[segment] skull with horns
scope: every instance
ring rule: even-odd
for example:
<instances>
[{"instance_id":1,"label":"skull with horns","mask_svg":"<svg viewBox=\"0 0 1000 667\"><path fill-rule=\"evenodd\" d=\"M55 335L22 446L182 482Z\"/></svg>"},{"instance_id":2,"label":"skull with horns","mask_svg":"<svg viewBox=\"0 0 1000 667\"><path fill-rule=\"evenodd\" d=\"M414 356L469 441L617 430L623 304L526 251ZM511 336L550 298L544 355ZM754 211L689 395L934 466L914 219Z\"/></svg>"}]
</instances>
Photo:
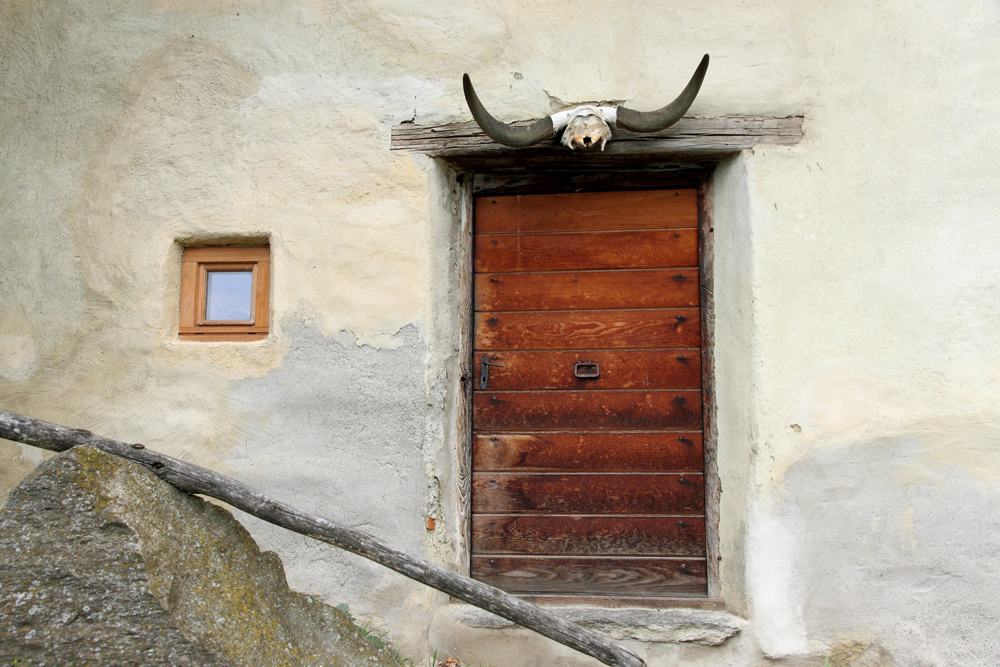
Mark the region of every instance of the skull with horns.
<instances>
[{"instance_id":1,"label":"skull with horns","mask_svg":"<svg viewBox=\"0 0 1000 667\"><path fill-rule=\"evenodd\" d=\"M484 107L474 89L468 74L464 74L463 81L465 96L473 116L486 135L498 143L513 147L524 147L533 145L551 137L565 128L560 142L571 149L588 148L599 145L603 151L605 144L612 136L612 127L643 133L660 131L676 123L692 105L699 91L709 64L709 56L706 54L685 88L675 100L659 110L648 112L639 112L622 106L610 107L585 105L561 111L527 125L506 124L494 118Z\"/></svg>"}]
</instances>

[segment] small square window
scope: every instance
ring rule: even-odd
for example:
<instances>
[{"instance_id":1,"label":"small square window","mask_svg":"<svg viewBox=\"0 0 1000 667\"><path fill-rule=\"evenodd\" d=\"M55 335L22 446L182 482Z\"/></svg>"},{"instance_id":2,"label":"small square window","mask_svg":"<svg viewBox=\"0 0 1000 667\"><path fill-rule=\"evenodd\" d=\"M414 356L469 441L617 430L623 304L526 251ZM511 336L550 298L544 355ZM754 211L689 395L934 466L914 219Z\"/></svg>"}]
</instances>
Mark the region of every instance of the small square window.
<instances>
[{"instance_id":1,"label":"small square window","mask_svg":"<svg viewBox=\"0 0 1000 667\"><path fill-rule=\"evenodd\" d=\"M269 320L269 287L270 277L269 246L227 247L186 248L183 255L181 281L180 320L179 334L181 338L208 341L244 341L267 336Z\"/></svg>"}]
</instances>

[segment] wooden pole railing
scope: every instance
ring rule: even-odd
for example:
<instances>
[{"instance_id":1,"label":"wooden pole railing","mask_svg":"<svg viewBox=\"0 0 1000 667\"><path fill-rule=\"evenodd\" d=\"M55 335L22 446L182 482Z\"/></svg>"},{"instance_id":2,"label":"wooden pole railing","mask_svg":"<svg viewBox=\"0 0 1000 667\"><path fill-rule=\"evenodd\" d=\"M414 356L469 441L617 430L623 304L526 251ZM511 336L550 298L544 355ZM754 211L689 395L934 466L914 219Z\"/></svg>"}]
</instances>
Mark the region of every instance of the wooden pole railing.
<instances>
[{"instance_id":1,"label":"wooden pole railing","mask_svg":"<svg viewBox=\"0 0 1000 667\"><path fill-rule=\"evenodd\" d=\"M129 444L97 436L88 431L68 428L0 410L0 438L59 452L81 445L88 445L140 464L159 477L182 491L212 497L270 523L333 545L369 559L412 579L488 611L592 657L612 667L645 667L644 661L631 651L605 637L500 590L403 551L366 533L345 527L316 515L272 499L229 477L155 452L139 444Z\"/></svg>"}]
</instances>

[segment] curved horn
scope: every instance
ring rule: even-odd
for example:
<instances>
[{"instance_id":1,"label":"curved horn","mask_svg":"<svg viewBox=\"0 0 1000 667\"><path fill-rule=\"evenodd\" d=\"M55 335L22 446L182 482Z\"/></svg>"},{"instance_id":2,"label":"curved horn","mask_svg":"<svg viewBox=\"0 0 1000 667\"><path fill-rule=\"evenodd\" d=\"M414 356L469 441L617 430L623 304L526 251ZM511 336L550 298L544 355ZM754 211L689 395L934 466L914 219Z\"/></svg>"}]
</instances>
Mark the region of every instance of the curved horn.
<instances>
[{"instance_id":1,"label":"curved horn","mask_svg":"<svg viewBox=\"0 0 1000 667\"><path fill-rule=\"evenodd\" d=\"M650 112L640 112L621 106L617 106L617 126L635 132L654 132L662 130L677 122L686 112L694 101L699 91L709 64L709 55L705 54L691 79L683 91L673 102L658 110Z\"/></svg>"},{"instance_id":2,"label":"curved horn","mask_svg":"<svg viewBox=\"0 0 1000 667\"><path fill-rule=\"evenodd\" d=\"M524 147L532 145L551 137L556 132L550 116L545 117L527 126L515 126L498 121L484 107L474 89L468 74L463 74L463 85L466 99L473 116L478 124L487 135L496 142L513 147Z\"/></svg>"}]
</instances>

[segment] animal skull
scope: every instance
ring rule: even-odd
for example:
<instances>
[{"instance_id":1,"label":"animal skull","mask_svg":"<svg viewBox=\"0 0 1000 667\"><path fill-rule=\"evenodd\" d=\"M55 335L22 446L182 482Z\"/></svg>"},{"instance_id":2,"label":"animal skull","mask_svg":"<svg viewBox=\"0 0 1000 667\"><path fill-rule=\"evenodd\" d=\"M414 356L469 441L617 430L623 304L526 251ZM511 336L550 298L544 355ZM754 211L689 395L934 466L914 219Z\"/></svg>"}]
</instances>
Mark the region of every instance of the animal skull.
<instances>
[{"instance_id":1,"label":"animal skull","mask_svg":"<svg viewBox=\"0 0 1000 667\"><path fill-rule=\"evenodd\" d=\"M691 106L699 91L708 67L709 57L706 53L683 92L671 103L657 111L641 112L621 106L613 107L581 106L559 112L526 125L506 124L494 118L480 101L467 74L462 77L466 99L475 120L486 134L496 142L513 147L524 147L539 143L565 128L561 143L573 150L577 148L587 149L599 144L603 152L606 142L612 138L612 126L636 132L654 132L662 130L677 122Z\"/></svg>"},{"instance_id":2,"label":"animal skull","mask_svg":"<svg viewBox=\"0 0 1000 667\"><path fill-rule=\"evenodd\" d=\"M572 110L574 114L569 120L560 142L572 150L579 148L585 149L599 144L603 152L606 143L612 136L611 128L602 115L600 109L592 106L583 106Z\"/></svg>"}]
</instances>

